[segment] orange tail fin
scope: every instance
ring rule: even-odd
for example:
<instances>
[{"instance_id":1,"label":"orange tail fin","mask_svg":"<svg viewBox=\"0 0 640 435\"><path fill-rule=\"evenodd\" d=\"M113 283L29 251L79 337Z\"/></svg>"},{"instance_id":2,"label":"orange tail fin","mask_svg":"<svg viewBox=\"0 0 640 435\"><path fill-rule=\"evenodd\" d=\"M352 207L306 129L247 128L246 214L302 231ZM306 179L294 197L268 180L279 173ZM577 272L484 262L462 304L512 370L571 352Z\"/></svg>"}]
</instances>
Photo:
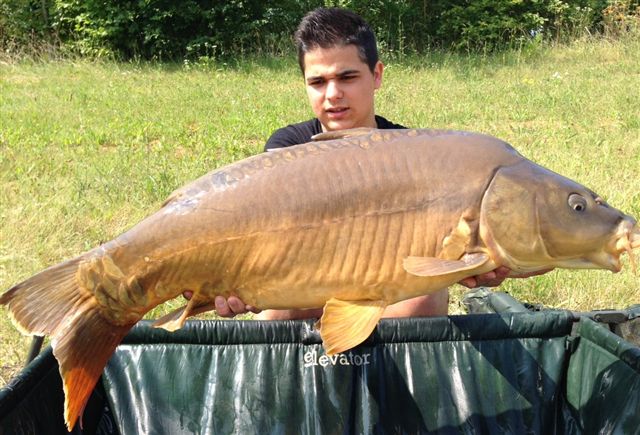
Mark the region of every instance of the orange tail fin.
<instances>
[{"instance_id":1,"label":"orange tail fin","mask_svg":"<svg viewBox=\"0 0 640 435\"><path fill-rule=\"evenodd\" d=\"M103 316L92 293L78 285L76 274L83 257L79 257L46 269L0 295L0 305L6 305L15 324L21 332L30 335L51 335L53 352L58 361L65 392L65 421L70 432L81 413L109 358L118 344L133 325L116 325Z\"/></svg>"}]
</instances>

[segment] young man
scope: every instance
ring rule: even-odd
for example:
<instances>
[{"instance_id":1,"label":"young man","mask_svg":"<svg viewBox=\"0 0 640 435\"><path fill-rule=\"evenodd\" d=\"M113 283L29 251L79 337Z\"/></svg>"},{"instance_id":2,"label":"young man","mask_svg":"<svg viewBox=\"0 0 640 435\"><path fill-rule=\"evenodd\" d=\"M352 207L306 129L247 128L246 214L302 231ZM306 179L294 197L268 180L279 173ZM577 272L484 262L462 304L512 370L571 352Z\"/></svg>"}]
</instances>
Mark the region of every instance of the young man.
<instances>
[{"instance_id":1,"label":"young man","mask_svg":"<svg viewBox=\"0 0 640 435\"><path fill-rule=\"evenodd\" d=\"M331 131L362 127L368 127L388 129L405 127L392 123L374 113L374 92L381 87L384 67L379 60L374 34L365 21L355 14L347 10L334 8L319 8L306 15L301 22L295 35L298 54L298 61L303 75L308 98L312 109L317 118L277 130L266 143L265 150L289 146L309 142L312 135L327 131Z\"/></svg>"},{"instance_id":2,"label":"young man","mask_svg":"<svg viewBox=\"0 0 640 435\"><path fill-rule=\"evenodd\" d=\"M321 132L363 127L387 129L406 128L375 114L374 103L374 93L382 84L384 66L379 60L374 33L362 18L350 11L337 8L319 8L307 14L302 20L295 35L299 64L303 74L308 98L316 118L282 128L273 133L265 145L265 151L309 142L312 136ZM432 294L400 302L390 306L384 312L384 317L431 316L446 315L448 308L448 289L446 288ZM321 317L322 308L306 310L267 310L256 315L257 319L293 319ZM460 283L468 287L499 285L507 276L509 269L502 267L483 275L465 279ZM217 314L228 317L254 310L235 297L225 298L217 297L215 301Z\"/></svg>"}]
</instances>

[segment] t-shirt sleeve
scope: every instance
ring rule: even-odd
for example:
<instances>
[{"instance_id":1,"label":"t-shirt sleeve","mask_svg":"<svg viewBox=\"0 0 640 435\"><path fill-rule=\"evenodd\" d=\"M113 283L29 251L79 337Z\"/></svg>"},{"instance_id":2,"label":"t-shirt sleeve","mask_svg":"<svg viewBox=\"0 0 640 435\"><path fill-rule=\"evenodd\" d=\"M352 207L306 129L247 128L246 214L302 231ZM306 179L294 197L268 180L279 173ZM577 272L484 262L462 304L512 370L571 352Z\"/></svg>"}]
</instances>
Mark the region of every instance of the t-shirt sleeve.
<instances>
[{"instance_id":1,"label":"t-shirt sleeve","mask_svg":"<svg viewBox=\"0 0 640 435\"><path fill-rule=\"evenodd\" d=\"M298 144L299 143L297 136L293 130L289 127L284 127L277 130L270 136L265 145L264 151L266 151L273 149L286 147Z\"/></svg>"},{"instance_id":2,"label":"t-shirt sleeve","mask_svg":"<svg viewBox=\"0 0 640 435\"><path fill-rule=\"evenodd\" d=\"M376 115L376 119L377 127L381 129L408 129L405 126L388 121L387 119Z\"/></svg>"},{"instance_id":3,"label":"t-shirt sleeve","mask_svg":"<svg viewBox=\"0 0 640 435\"><path fill-rule=\"evenodd\" d=\"M270 136L265 145L264 150L267 151L273 149L287 147L309 142L314 134L320 132L314 120L310 120L310 121L294 124L278 129Z\"/></svg>"}]
</instances>

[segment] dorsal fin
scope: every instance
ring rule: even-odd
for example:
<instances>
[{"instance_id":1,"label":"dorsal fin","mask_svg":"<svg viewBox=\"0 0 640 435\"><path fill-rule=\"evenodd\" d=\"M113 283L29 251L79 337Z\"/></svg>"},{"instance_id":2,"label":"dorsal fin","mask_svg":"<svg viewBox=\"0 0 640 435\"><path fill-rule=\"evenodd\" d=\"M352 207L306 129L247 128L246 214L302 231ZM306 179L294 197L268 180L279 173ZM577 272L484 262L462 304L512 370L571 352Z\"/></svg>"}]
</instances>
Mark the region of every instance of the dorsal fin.
<instances>
[{"instance_id":1,"label":"dorsal fin","mask_svg":"<svg viewBox=\"0 0 640 435\"><path fill-rule=\"evenodd\" d=\"M323 132L316 135L312 136L312 141L319 141L339 139L365 135L369 134L377 129L369 127L360 127L351 129Z\"/></svg>"}]
</instances>

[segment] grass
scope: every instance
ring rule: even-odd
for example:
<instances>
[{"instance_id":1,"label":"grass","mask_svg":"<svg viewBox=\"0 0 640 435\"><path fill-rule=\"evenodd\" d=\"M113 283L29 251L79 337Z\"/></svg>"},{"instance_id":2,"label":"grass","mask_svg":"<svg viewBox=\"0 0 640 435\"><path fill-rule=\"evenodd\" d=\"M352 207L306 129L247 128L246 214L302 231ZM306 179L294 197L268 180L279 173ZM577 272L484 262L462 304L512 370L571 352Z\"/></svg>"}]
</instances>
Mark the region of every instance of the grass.
<instances>
[{"instance_id":1,"label":"grass","mask_svg":"<svg viewBox=\"0 0 640 435\"><path fill-rule=\"evenodd\" d=\"M294 59L246 60L233 65L173 65L127 64L85 61L11 62L0 65L0 292L48 266L81 253L112 238L155 210L173 189L217 167L260 152L267 137L275 128L312 117ZM640 218L640 42L636 37L613 42L604 40L580 41L567 46L541 47L486 56L440 53L388 62L383 86L377 97L377 113L407 126L464 129L488 133L509 141L527 157L593 188L615 206ZM526 280L509 280L501 287L522 300L577 310L620 308L640 302L640 279L627 269L616 275L603 271L559 271ZM19 369L30 340L19 335L9 321L6 310L0 308L0 386ZM460 311L456 304L466 289L455 287L452 292L451 312ZM175 309L182 300L168 304Z\"/></svg>"}]
</instances>

